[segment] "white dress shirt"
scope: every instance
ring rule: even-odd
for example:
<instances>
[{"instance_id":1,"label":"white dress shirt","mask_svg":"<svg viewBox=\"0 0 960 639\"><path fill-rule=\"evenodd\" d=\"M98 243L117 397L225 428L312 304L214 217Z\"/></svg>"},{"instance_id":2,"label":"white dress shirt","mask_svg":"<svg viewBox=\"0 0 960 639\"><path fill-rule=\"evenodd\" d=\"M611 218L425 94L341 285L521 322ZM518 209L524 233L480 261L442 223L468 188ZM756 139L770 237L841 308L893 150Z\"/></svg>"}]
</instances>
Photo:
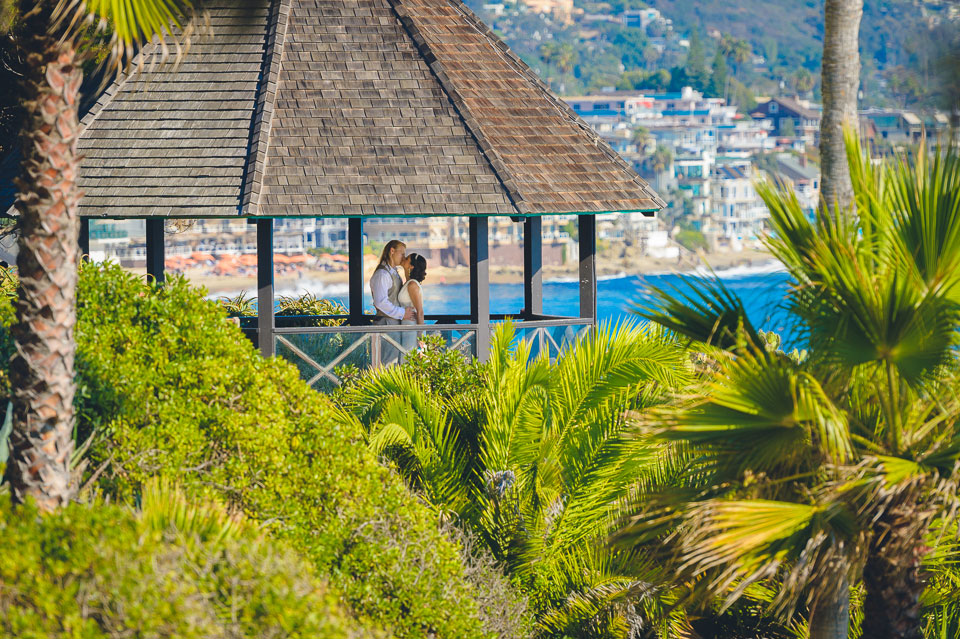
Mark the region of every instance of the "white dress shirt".
<instances>
[{"instance_id":1,"label":"white dress shirt","mask_svg":"<svg viewBox=\"0 0 960 639\"><path fill-rule=\"evenodd\" d=\"M372 276L370 282L371 291L374 307L389 317L398 320L402 320L405 312L404 308L393 303L389 298L389 292L393 284L393 278L399 279L399 275L394 267L378 267Z\"/></svg>"}]
</instances>

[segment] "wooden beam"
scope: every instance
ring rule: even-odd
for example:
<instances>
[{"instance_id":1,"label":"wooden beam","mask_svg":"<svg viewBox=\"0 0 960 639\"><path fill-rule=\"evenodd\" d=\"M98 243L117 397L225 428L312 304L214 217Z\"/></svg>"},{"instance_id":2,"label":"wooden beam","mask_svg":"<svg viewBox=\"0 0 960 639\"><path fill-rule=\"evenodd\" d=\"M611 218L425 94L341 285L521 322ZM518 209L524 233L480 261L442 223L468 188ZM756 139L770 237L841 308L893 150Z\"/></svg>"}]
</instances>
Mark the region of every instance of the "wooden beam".
<instances>
[{"instance_id":1,"label":"wooden beam","mask_svg":"<svg viewBox=\"0 0 960 639\"><path fill-rule=\"evenodd\" d=\"M257 269L258 291L258 344L262 356L270 357L275 355L274 330L275 326L274 309L274 271L273 248L273 219L257 219Z\"/></svg>"},{"instance_id":2,"label":"wooden beam","mask_svg":"<svg viewBox=\"0 0 960 639\"><path fill-rule=\"evenodd\" d=\"M543 313L542 255L542 219L538 216L529 216L524 219L523 241L524 251L524 319L530 319Z\"/></svg>"},{"instance_id":3,"label":"wooden beam","mask_svg":"<svg viewBox=\"0 0 960 639\"><path fill-rule=\"evenodd\" d=\"M489 266L488 237L488 222L487 217L470 217L469 224L469 240L471 323L477 325L475 352L477 359L484 363L488 359L490 346Z\"/></svg>"},{"instance_id":4,"label":"wooden beam","mask_svg":"<svg viewBox=\"0 0 960 639\"><path fill-rule=\"evenodd\" d=\"M163 284L165 279L164 268L165 255L164 246L164 218L148 218L146 221L146 266L147 272L157 284Z\"/></svg>"},{"instance_id":5,"label":"wooden beam","mask_svg":"<svg viewBox=\"0 0 960 639\"><path fill-rule=\"evenodd\" d=\"M597 289L596 266L596 215L578 215L579 256L580 318L591 319L596 323L597 317Z\"/></svg>"},{"instance_id":6,"label":"wooden beam","mask_svg":"<svg viewBox=\"0 0 960 639\"><path fill-rule=\"evenodd\" d=\"M78 241L79 251L81 259L89 259L90 249L90 222L89 218L81 217L80 220Z\"/></svg>"},{"instance_id":7,"label":"wooden beam","mask_svg":"<svg viewBox=\"0 0 960 639\"><path fill-rule=\"evenodd\" d=\"M358 217L350 217L348 221L348 252L349 260L348 264L349 314L349 324L354 326L363 324L363 301L364 297L363 262L363 219Z\"/></svg>"}]
</instances>

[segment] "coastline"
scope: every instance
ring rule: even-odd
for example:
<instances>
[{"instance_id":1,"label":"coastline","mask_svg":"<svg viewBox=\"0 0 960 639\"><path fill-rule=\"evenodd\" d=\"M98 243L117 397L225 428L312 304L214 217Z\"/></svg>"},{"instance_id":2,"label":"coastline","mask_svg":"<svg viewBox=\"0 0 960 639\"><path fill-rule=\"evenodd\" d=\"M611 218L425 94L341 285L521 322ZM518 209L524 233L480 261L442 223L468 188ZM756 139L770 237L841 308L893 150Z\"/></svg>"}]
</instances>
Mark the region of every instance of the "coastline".
<instances>
[{"instance_id":1,"label":"coastline","mask_svg":"<svg viewBox=\"0 0 960 639\"><path fill-rule=\"evenodd\" d=\"M739 277L784 270L781 264L767 252L748 249L738 253L702 254L677 261L644 257L634 258L613 258L599 254L597 261L598 280L608 280L639 276L657 276L675 274L708 275L711 271L721 278ZM302 267L297 269L278 272L275 277L277 295L298 295L308 291L323 296L345 296L347 292L347 271L328 271L317 268ZM187 269L181 273L195 285L204 287L212 297L235 296L242 292L252 295L256 290L256 273L219 277L203 267ZM464 284L469 283L469 271L466 266L452 268L444 267L428 268L428 278L433 286ZM496 284L518 284L522 282L522 266L497 265L490 268L490 282ZM563 267L547 266L543 269L544 283L574 282L578 280L574 265L569 264ZM364 280L368 279L371 273L365 273Z\"/></svg>"}]
</instances>

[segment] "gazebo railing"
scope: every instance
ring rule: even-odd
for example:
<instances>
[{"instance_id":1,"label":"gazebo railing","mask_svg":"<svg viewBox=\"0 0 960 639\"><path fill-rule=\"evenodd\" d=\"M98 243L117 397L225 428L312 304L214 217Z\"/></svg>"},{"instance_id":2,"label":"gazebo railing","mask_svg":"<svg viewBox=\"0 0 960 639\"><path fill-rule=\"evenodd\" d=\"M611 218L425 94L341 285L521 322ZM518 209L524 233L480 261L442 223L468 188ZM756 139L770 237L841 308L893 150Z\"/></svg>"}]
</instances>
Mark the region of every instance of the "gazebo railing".
<instances>
[{"instance_id":1,"label":"gazebo railing","mask_svg":"<svg viewBox=\"0 0 960 639\"><path fill-rule=\"evenodd\" d=\"M544 352L553 361L568 348L574 344L593 324L591 319L555 317L550 319L516 322L514 328L517 337L532 343L531 356Z\"/></svg>"},{"instance_id":2,"label":"gazebo railing","mask_svg":"<svg viewBox=\"0 0 960 639\"><path fill-rule=\"evenodd\" d=\"M422 326L406 325L331 326L276 328L274 334L277 355L287 359L296 365L307 382L319 390L328 390L342 382L341 376L345 371L362 370L396 363L418 348L417 335L424 333L442 336L448 349L462 352L465 357L474 355L477 326L472 324L431 324Z\"/></svg>"},{"instance_id":3,"label":"gazebo railing","mask_svg":"<svg viewBox=\"0 0 960 639\"><path fill-rule=\"evenodd\" d=\"M283 357L296 365L305 381L318 390L331 390L342 383L342 377L358 371L399 362L418 348L417 333L443 337L448 349L457 351L468 357L477 355L477 325L468 323L435 323L422 325L388 325L288 327L276 327L273 332L277 356ZM553 318L516 322L514 327L518 338L531 341L533 354L546 353L552 360L574 343L580 335L593 324L590 319L572 318Z\"/></svg>"}]
</instances>

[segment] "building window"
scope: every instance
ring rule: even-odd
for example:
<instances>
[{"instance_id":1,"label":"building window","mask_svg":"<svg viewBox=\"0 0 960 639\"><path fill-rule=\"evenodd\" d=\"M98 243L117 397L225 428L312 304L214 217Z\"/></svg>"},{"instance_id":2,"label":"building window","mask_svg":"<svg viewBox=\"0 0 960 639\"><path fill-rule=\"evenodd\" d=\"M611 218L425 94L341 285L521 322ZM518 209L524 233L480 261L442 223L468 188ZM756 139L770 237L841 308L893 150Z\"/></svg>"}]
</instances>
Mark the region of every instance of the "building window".
<instances>
[{"instance_id":1,"label":"building window","mask_svg":"<svg viewBox=\"0 0 960 639\"><path fill-rule=\"evenodd\" d=\"M777 113L778 109L778 104L772 101L769 105L769 112L772 113Z\"/></svg>"}]
</instances>

